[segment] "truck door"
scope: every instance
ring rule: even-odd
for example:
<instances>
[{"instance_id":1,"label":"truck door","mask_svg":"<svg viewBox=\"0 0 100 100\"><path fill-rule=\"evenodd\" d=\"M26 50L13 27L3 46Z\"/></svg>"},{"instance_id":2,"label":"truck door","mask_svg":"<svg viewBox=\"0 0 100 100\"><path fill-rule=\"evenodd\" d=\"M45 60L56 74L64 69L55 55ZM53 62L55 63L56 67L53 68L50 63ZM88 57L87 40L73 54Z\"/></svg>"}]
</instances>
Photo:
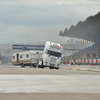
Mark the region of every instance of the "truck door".
<instances>
[{"instance_id":1,"label":"truck door","mask_svg":"<svg viewBox=\"0 0 100 100\"><path fill-rule=\"evenodd\" d=\"M19 54L17 54L17 64L19 64Z\"/></svg>"}]
</instances>

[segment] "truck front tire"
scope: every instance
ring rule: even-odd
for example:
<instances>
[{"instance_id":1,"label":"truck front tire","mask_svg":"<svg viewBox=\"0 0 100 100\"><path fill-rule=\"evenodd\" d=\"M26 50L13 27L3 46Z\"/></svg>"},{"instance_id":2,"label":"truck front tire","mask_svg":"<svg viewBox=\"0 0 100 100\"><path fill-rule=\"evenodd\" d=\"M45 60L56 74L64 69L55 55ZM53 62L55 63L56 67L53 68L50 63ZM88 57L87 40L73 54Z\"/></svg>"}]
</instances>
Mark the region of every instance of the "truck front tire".
<instances>
[{"instance_id":1,"label":"truck front tire","mask_svg":"<svg viewBox=\"0 0 100 100\"><path fill-rule=\"evenodd\" d=\"M33 68L36 68L36 65L33 65Z\"/></svg>"},{"instance_id":2,"label":"truck front tire","mask_svg":"<svg viewBox=\"0 0 100 100\"><path fill-rule=\"evenodd\" d=\"M21 64L21 68L24 68L24 64Z\"/></svg>"},{"instance_id":3,"label":"truck front tire","mask_svg":"<svg viewBox=\"0 0 100 100\"><path fill-rule=\"evenodd\" d=\"M56 68L54 69L58 69L60 68Z\"/></svg>"}]
</instances>

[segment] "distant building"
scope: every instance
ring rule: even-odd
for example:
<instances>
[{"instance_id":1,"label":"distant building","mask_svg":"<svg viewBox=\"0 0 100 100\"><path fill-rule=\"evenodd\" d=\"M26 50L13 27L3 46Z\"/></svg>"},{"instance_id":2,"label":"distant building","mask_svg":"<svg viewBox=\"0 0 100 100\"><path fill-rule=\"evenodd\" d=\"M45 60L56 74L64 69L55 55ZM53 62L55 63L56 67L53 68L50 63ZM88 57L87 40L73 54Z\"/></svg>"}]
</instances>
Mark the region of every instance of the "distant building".
<instances>
[{"instance_id":1,"label":"distant building","mask_svg":"<svg viewBox=\"0 0 100 100\"><path fill-rule=\"evenodd\" d=\"M66 30L60 31L59 32L59 36L71 37L83 39L82 42L82 43L85 47L85 49L81 48L80 48L79 52L76 52L66 58L69 60L72 60L76 61L77 59L79 62L80 58L82 63L82 58L84 61L84 63L87 58L88 60L88 64L90 64L89 61L90 58L91 60L92 58L92 62L90 63L95 63L95 61L93 59L96 59L96 63L96 64L100 64L99 60L100 56L100 12L97 13L97 14L93 16L89 16L85 21L80 21L76 24L78 25L73 25L69 28L64 29ZM89 47L87 46L90 45ZM87 42L84 42L85 41Z\"/></svg>"}]
</instances>

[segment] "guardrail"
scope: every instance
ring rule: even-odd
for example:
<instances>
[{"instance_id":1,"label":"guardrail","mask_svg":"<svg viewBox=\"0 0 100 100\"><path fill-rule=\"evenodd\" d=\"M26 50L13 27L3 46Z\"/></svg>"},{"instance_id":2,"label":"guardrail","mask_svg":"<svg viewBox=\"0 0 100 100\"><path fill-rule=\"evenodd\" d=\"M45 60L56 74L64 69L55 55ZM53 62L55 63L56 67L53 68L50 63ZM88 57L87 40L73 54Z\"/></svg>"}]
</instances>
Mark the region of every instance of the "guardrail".
<instances>
[{"instance_id":1,"label":"guardrail","mask_svg":"<svg viewBox=\"0 0 100 100\"><path fill-rule=\"evenodd\" d=\"M100 65L100 59L78 59L74 60L69 60L70 65L72 62L74 65L74 63L82 65Z\"/></svg>"}]
</instances>

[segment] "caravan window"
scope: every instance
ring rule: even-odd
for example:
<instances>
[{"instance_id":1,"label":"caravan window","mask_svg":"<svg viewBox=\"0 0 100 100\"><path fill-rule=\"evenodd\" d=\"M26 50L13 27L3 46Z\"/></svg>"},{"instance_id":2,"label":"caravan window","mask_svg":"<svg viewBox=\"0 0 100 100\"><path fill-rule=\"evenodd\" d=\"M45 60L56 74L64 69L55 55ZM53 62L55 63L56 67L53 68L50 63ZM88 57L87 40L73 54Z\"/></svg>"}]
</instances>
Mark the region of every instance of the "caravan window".
<instances>
[{"instance_id":1,"label":"caravan window","mask_svg":"<svg viewBox=\"0 0 100 100\"><path fill-rule=\"evenodd\" d=\"M20 55L20 59L21 58L24 56Z\"/></svg>"},{"instance_id":2,"label":"caravan window","mask_svg":"<svg viewBox=\"0 0 100 100\"><path fill-rule=\"evenodd\" d=\"M27 53L26 58L29 58L29 54L28 55Z\"/></svg>"},{"instance_id":3,"label":"caravan window","mask_svg":"<svg viewBox=\"0 0 100 100\"><path fill-rule=\"evenodd\" d=\"M13 56L13 59L15 59L15 56Z\"/></svg>"}]
</instances>

